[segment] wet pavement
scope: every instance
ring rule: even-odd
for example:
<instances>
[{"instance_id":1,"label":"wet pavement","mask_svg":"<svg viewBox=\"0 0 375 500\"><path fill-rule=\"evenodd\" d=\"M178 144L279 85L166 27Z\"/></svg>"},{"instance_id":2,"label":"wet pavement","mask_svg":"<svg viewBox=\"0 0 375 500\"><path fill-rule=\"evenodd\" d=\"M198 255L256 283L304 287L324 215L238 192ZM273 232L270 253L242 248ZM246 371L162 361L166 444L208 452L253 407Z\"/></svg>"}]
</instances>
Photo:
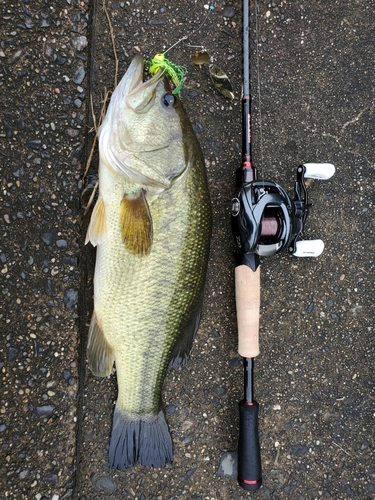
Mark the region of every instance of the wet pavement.
<instances>
[{"instance_id":1,"label":"wet pavement","mask_svg":"<svg viewBox=\"0 0 375 500\"><path fill-rule=\"evenodd\" d=\"M373 309L375 253L374 234L374 52L375 15L372 0L317 2L312 0L259 2L258 33L256 37L253 1L252 30L254 155L261 177L277 182L292 194L296 166L303 162L333 162L337 172L329 182L312 182L308 190L313 206L307 223L306 238L322 238L327 246L318 259L296 259L283 254L261 260L261 352L255 364L255 393L259 404L264 487L249 495L219 468L222 454L236 450L238 431L237 403L242 397L242 366L237 351L233 249L229 218L235 171L241 157L241 2L108 1L107 16L100 2L6 0L0 8L0 161L2 188L0 196L1 357L0 432L1 457L0 498L41 500L122 498L147 499L322 499L374 498L375 491L374 436L374 344ZM107 455L116 391L115 376L101 381L88 372L84 353L91 308L94 251L83 243L88 220L80 203L86 167L95 133L92 111L98 120L106 89L113 90L116 65L112 47L110 25L113 29L120 79L136 52L150 57L193 33L168 53L171 60L189 69L182 99L199 138L207 164L214 219L212 246L202 320L187 367L167 374L163 396L175 453L174 465L154 470L138 466L122 473L108 469ZM217 92L210 81L207 65L200 68L189 62L196 49L188 45L203 46L231 78L236 96L232 102ZM256 49L258 45L261 89L262 148L256 68ZM89 173L96 172L98 154L94 154ZM208 5L215 6L206 19Z\"/></svg>"}]
</instances>

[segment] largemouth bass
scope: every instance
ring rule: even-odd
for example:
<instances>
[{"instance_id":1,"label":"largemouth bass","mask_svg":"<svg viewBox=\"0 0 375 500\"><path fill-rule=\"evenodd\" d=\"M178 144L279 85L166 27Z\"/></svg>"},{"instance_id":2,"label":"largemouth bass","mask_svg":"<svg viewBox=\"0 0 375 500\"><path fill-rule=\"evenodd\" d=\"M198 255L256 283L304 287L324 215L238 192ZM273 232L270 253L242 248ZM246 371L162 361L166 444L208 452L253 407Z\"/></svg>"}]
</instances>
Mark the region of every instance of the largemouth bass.
<instances>
[{"instance_id":1,"label":"largemouth bass","mask_svg":"<svg viewBox=\"0 0 375 500\"><path fill-rule=\"evenodd\" d=\"M146 466L161 467L173 461L172 441L162 408L161 390L168 365L178 367L187 360L201 312L211 233L211 207L202 152L180 100L172 94L170 84L161 72L143 83L143 58L136 56L113 94L106 116L99 130L99 195L91 217L86 240L97 246L94 286L94 310L89 330L88 361L91 371L98 376L109 376L115 362L118 386L118 396L114 413L109 454L110 467L122 470L139 463Z\"/></svg>"}]
</instances>

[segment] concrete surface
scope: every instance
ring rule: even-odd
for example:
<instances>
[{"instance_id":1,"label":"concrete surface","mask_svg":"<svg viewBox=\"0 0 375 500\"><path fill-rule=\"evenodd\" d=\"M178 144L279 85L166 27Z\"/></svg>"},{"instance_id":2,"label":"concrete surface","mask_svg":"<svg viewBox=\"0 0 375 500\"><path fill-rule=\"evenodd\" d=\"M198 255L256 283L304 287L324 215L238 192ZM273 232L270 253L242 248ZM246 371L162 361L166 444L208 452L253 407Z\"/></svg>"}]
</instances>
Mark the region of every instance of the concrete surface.
<instances>
[{"instance_id":1,"label":"concrete surface","mask_svg":"<svg viewBox=\"0 0 375 500\"><path fill-rule=\"evenodd\" d=\"M69 0L5 0L0 7L1 199L0 231L1 297L1 356L0 433L1 455L0 498L45 500L122 498L147 499L322 499L374 498L375 490L374 441L374 249L374 52L375 14L372 0L317 2L310 0L259 1L259 36L252 31L252 49L259 48L263 145L261 149L255 51L253 57L254 156L262 177L278 182L291 193L297 164L309 161L332 161L338 170L332 181L312 183L309 189L312 206L305 238L322 238L327 246L322 256L314 260L297 260L284 254L262 259L261 352L255 367L255 392L261 407L260 424L264 487L249 495L238 487L235 478L218 475L221 456L236 449L238 426L237 403L242 397L242 366L237 351L233 272L234 264L229 218L235 171L241 160L241 2L213 2L214 9L198 31L207 13L204 2L189 0L183 2L134 0L108 2L108 15L113 28L121 78L135 52L151 57L191 32L192 36L169 51L169 57L189 70L182 99L198 134L207 163L214 218L212 247L202 321L187 368L169 373L164 388L165 407L174 442L175 464L159 471L138 466L125 472L108 470L107 454L116 390L115 376L101 381L87 372L84 353L91 304L94 252L82 244L88 220L80 206L82 181L93 138L91 104L97 120L105 90L113 88L115 66L108 21L100 2ZM203 45L214 61L228 73L235 88L236 99L230 102L218 93L209 80L207 65L200 68L189 63L196 49L187 45ZM97 155L90 169L95 173Z\"/></svg>"}]
</instances>

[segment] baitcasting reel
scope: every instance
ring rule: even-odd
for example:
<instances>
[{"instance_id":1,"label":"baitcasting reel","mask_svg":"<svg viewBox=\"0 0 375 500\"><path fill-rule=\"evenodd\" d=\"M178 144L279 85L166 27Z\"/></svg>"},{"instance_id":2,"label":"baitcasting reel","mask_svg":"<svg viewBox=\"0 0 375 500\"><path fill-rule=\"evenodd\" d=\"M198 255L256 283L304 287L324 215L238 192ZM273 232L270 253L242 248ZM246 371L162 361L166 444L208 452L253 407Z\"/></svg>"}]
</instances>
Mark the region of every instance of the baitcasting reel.
<instances>
[{"instance_id":1,"label":"baitcasting reel","mask_svg":"<svg viewBox=\"0 0 375 500\"><path fill-rule=\"evenodd\" d=\"M297 167L297 179L295 183L295 194L293 201L282 187L273 182L265 181L253 181L240 188L232 202L232 232L238 249L244 254L253 253L263 256L269 256L286 249L296 257L315 257L320 255L324 248L323 240L313 240L297 241L303 234L304 226L309 210L308 195L304 179L309 178L327 180L335 173L335 167L331 164L324 164L308 163Z\"/></svg>"}]
</instances>

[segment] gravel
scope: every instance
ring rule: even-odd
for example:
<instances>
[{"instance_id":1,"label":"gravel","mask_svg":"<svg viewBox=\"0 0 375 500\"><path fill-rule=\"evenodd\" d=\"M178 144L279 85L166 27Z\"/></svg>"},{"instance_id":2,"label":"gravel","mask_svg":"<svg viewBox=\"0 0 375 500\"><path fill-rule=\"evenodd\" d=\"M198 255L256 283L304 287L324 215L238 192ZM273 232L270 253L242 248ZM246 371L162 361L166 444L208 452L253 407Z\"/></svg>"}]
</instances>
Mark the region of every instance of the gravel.
<instances>
[{"instance_id":1,"label":"gravel","mask_svg":"<svg viewBox=\"0 0 375 500\"><path fill-rule=\"evenodd\" d=\"M331 161L338 167L332 181L311 183L309 190L312 207L304 237L324 239L325 251L317 260L292 259L283 254L261 260L261 352L255 363L255 394L260 406L259 422L264 484L259 491L247 494L236 483L238 424L237 404L243 395L241 359L238 355L233 275L233 246L228 217L234 189L234 173L241 160L241 6L239 1L201 4L188 0L180 4L155 1L108 2L108 10L113 28L121 78L136 52L149 57L191 34L168 53L172 60L187 67L188 75L183 91L183 103L199 137L206 161L214 218L212 247L202 320L187 367L167 374L162 396L176 452L173 465L160 470L135 467L122 473L108 469L107 453L116 393L115 376L99 380L86 371L84 351L92 307L93 249L83 246L88 217L80 207L80 189L86 185L83 176L94 135L90 99L98 120L105 88L112 90L115 67L107 16L95 2L68 0L52 2L17 0L1 5L0 30L0 165L2 176L0 230L1 321L4 340L1 345L0 442L3 468L0 489L4 498L45 500L118 498L157 499L251 499L372 498L375 494L375 480L373 436L374 389L372 360L374 356L373 299L374 291L373 106L373 54L371 34L375 23L375 12L369 0L321 2L269 2L259 5L259 34L255 35L254 3L252 17L254 157L261 176L277 182L291 194L297 165L308 161ZM206 66L192 66L189 58L204 45L214 63L225 69L235 89L235 100L226 100L212 86ZM262 155L256 68L255 47L259 49L262 120ZM93 185L97 171L97 152L90 171Z\"/></svg>"},{"instance_id":2,"label":"gravel","mask_svg":"<svg viewBox=\"0 0 375 500\"><path fill-rule=\"evenodd\" d=\"M4 209L0 224L3 301L0 306L0 315L4 330L0 415L2 462L7 466L0 483L3 498L24 498L49 499L71 498L75 466L77 397L77 359L76 294L69 292L70 315L64 315L64 295L67 290L77 290L79 282L78 260L79 246L78 241L79 195L76 190L76 175L80 175L80 163L69 159L85 139L78 134L84 119L86 79L80 81L81 91L79 95L72 80L76 70L82 63L82 58L76 59L70 44L73 37L71 20L63 13L77 9L63 1L48 5L40 1L30 3L25 0L2 6L0 48L0 100L2 109L0 135L3 146L1 153L2 181L1 202ZM82 1L77 30L87 29L86 6ZM65 104L69 95L81 100L80 116L73 117L76 107ZM66 140L68 127L79 130L75 138ZM70 376L67 382L60 374L69 365ZM82 39L81 50L87 50Z\"/></svg>"}]
</instances>

